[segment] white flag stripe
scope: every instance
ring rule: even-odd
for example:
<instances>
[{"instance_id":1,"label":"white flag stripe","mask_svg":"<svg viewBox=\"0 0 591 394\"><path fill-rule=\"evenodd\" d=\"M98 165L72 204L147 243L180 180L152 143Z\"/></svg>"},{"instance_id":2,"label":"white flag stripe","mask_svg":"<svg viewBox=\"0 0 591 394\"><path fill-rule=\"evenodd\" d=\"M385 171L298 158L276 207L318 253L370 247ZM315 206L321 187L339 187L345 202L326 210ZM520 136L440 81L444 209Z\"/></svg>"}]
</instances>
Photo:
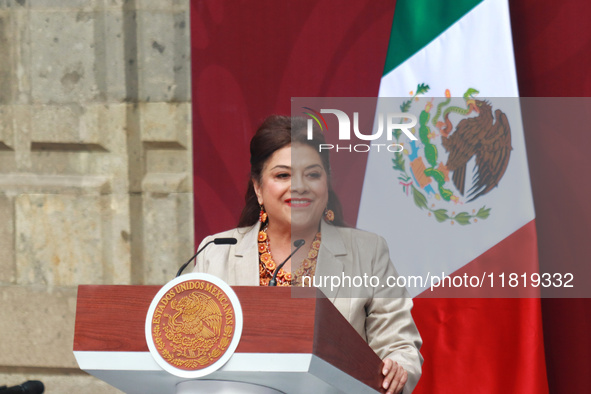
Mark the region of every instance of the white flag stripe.
<instances>
[{"instance_id":1,"label":"white flag stripe","mask_svg":"<svg viewBox=\"0 0 591 394\"><path fill-rule=\"evenodd\" d=\"M506 0L484 0L429 44L382 78L379 93L379 97L406 97L409 92L416 89L416 81L422 81L428 76L431 96L443 96L444 91L454 85L477 86L485 97L517 97L518 93L508 5ZM451 92L453 96L460 97L464 91Z\"/></svg>"},{"instance_id":2,"label":"white flag stripe","mask_svg":"<svg viewBox=\"0 0 591 394\"><path fill-rule=\"evenodd\" d=\"M357 226L385 236L391 249L391 257L400 275L409 276L413 275L424 276L427 271L452 273L473 260L530 221L535 217L533 206L519 104L510 30L508 7L505 0L485 0L423 49L383 78L380 90L380 96L409 98L409 91L415 91L420 82L430 86L430 91L412 104L413 112L424 108L428 100L422 97L442 97L447 88L454 97L461 97L469 87L480 91L479 96L490 101L494 110L501 109L507 116L511 129L511 144L513 148L507 169L498 186L486 194L469 203L455 205L449 202L445 208L452 212L477 210L482 207L491 208L489 218L464 226L451 222L438 223L427 211L416 206L411 191L407 196L398 180L398 172L392 168L394 153L371 151L368 159ZM392 99L380 99L378 112L392 112ZM466 170L466 179L472 179L474 157ZM437 200L432 193L427 202L441 207L443 202ZM439 145L439 161L445 163L446 151ZM408 289L412 296L418 295L424 289ZM449 116L455 124L461 118ZM397 99L396 110L403 100ZM403 136L400 141L409 141Z\"/></svg>"}]
</instances>

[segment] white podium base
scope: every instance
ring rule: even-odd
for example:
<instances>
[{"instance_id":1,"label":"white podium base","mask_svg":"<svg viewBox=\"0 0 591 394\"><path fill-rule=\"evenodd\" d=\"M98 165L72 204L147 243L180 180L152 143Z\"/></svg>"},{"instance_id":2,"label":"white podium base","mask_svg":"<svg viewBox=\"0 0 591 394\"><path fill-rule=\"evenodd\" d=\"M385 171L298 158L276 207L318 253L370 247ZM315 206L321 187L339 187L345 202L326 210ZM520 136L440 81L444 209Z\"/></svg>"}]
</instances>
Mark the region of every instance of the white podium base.
<instances>
[{"instance_id":1,"label":"white podium base","mask_svg":"<svg viewBox=\"0 0 591 394\"><path fill-rule=\"evenodd\" d=\"M380 394L373 389L312 354L244 353L235 353L229 361L219 370L205 377L205 381L245 382L254 385L258 391L241 391L245 393L274 393L355 394ZM82 369L128 394L187 394L176 389L184 383L195 382L169 374L160 367L149 352L104 352L78 351L74 353L79 364ZM200 388L197 392L209 394L215 392ZM268 386L274 387L273 391L262 391Z\"/></svg>"},{"instance_id":2,"label":"white podium base","mask_svg":"<svg viewBox=\"0 0 591 394\"><path fill-rule=\"evenodd\" d=\"M186 381L182 382L177 385L176 394L194 394L198 393L217 394L281 394L284 393L272 388L249 383L228 381L212 380L197 380L193 381Z\"/></svg>"}]
</instances>

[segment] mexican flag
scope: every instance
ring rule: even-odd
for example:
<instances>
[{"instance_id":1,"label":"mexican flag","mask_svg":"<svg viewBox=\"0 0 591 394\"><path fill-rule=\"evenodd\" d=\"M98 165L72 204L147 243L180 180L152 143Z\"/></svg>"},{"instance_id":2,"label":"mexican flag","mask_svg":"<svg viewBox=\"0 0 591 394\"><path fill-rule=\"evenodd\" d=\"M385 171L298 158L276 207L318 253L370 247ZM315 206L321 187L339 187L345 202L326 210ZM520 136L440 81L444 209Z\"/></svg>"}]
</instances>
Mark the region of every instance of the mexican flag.
<instances>
[{"instance_id":1,"label":"mexican flag","mask_svg":"<svg viewBox=\"0 0 591 394\"><path fill-rule=\"evenodd\" d=\"M391 256L400 276L428 279L423 283L408 288L415 301L413 313L423 339L424 373L415 393L548 393L539 294L529 281L538 270L535 219L518 97L508 4L507 0L458 0L451 2L436 0L397 0L386 65L380 86L378 112L396 110L415 116L417 123L413 130L416 141L396 131L393 138L401 152L370 151L362 191L357 227L383 235L391 248ZM450 278L447 286L431 288L433 276Z\"/></svg>"}]
</instances>

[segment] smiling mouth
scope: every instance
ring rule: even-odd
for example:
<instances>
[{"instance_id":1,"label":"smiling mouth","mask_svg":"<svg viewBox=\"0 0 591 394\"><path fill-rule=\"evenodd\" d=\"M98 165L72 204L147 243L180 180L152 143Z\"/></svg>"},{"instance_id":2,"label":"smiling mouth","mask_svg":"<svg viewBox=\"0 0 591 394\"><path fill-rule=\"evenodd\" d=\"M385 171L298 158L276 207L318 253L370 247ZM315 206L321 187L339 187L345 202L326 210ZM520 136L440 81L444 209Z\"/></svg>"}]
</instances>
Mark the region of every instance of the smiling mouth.
<instances>
[{"instance_id":1,"label":"smiling mouth","mask_svg":"<svg viewBox=\"0 0 591 394\"><path fill-rule=\"evenodd\" d=\"M307 207L311 204L312 200L308 199L287 199L286 202L290 207L296 208L303 207Z\"/></svg>"}]
</instances>

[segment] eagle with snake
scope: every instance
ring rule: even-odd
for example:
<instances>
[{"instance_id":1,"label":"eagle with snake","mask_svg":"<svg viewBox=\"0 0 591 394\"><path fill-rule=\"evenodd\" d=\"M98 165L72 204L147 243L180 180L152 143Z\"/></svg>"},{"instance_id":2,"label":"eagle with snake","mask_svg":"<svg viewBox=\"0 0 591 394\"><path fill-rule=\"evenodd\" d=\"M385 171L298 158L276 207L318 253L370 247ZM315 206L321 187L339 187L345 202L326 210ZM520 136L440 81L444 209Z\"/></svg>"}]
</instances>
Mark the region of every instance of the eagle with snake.
<instances>
[{"instance_id":1,"label":"eagle with snake","mask_svg":"<svg viewBox=\"0 0 591 394\"><path fill-rule=\"evenodd\" d=\"M494 110L494 117L490 102L482 100L472 100L472 108L477 112L479 116L464 119L459 122L452 133L448 126L446 132L441 129L441 142L448 154L446 167L452 173L452 180L459 193L464 197L466 185L466 168L469 161L474 157L476 166L473 176L471 188L467 191L469 202L489 192L498 185L506 170L508 165L512 148L511 143L511 131L506 114L499 109ZM443 123L450 124L449 119L446 115Z\"/></svg>"},{"instance_id":2,"label":"eagle with snake","mask_svg":"<svg viewBox=\"0 0 591 394\"><path fill-rule=\"evenodd\" d=\"M193 292L179 301L173 300L170 307L177 312L173 316L165 315L169 318L168 325L171 331L177 333L194 336L199 342L219 337L222 320L222 314L218 306L211 297L197 292Z\"/></svg>"}]
</instances>

